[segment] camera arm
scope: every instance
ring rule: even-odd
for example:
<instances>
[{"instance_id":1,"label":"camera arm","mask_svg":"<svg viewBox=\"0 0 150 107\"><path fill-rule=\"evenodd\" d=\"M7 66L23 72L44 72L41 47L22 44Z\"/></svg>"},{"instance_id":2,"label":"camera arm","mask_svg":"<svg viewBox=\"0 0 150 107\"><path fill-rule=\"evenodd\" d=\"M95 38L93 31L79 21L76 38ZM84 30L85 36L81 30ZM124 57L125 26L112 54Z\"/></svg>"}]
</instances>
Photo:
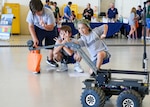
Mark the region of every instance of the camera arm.
<instances>
[{"instance_id":1,"label":"camera arm","mask_svg":"<svg viewBox=\"0 0 150 107\"><path fill-rule=\"evenodd\" d=\"M93 71L97 76L97 73L98 69L96 67L92 62L88 56L82 49L80 45L73 42L68 42L64 44L60 44L45 46L35 48L33 45L34 44L32 40L28 40L30 41L27 41L27 46L28 46L30 51L34 50L38 50L42 49L51 48L59 46L64 46L72 48L73 50L78 52L80 56L84 59L87 64Z\"/></svg>"}]
</instances>

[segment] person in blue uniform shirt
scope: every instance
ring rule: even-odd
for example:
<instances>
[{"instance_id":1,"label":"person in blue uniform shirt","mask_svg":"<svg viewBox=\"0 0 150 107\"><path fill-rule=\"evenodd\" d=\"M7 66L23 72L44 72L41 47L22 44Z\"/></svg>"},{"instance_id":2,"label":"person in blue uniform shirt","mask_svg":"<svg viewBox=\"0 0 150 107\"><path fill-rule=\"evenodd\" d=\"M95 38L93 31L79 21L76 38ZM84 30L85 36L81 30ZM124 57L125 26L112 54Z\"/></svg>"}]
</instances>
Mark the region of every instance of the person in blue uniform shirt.
<instances>
[{"instance_id":1,"label":"person in blue uniform shirt","mask_svg":"<svg viewBox=\"0 0 150 107\"><path fill-rule=\"evenodd\" d=\"M111 2L110 7L107 12L107 16L110 22L111 21L116 22L118 18L118 12L117 7L116 9L113 2L112 4Z\"/></svg>"},{"instance_id":2,"label":"person in blue uniform shirt","mask_svg":"<svg viewBox=\"0 0 150 107\"><path fill-rule=\"evenodd\" d=\"M27 16L26 20L28 23L28 25L29 31L33 40L34 44L33 46L35 47L42 46L43 40L45 41L45 46L52 45L56 44L55 43L54 38L57 37L57 31L54 15L52 11L51 10L51 9L44 7L41 1L42 0L31 0L29 4L30 9ZM49 48L48 51L49 49L49 54L47 58L47 61L46 62L50 65L56 67L58 67L58 64L54 61L53 60L53 48Z\"/></svg>"},{"instance_id":3,"label":"person in blue uniform shirt","mask_svg":"<svg viewBox=\"0 0 150 107\"><path fill-rule=\"evenodd\" d=\"M64 17L62 18L64 18L66 22L71 21L72 21L72 12L70 6L71 8L72 2L70 1L69 0L68 4L64 9Z\"/></svg>"}]
</instances>

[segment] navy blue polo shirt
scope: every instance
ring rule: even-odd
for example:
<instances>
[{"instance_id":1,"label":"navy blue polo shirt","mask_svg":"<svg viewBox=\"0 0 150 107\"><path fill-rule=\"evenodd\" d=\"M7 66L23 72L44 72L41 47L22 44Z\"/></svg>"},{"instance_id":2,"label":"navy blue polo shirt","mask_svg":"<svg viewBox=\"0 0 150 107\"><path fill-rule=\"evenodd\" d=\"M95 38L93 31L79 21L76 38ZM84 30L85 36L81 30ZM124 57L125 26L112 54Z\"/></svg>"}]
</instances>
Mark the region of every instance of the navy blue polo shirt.
<instances>
[{"instance_id":1,"label":"navy blue polo shirt","mask_svg":"<svg viewBox=\"0 0 150 107\"><path fill-rule=\"evenodd\" d=\"M116 18L117 13L118 15L118 11L115 7L113 10L110 8L109 7L107 14L108 14L108 18L113 19L111 18Z\"/></svg>"},{"instance_id":2,"label":"navy blue polo shirt","mask_svg":"<svg viewBox=\"0 0 150 107\"><path fill-rule=\"evenodd\" d=\"M139 20L141 20L142 16L142 14L143 10L141 9L142 10L137 10L136 12L139 16L140 17Z\"/></svg>"}]
</instances>

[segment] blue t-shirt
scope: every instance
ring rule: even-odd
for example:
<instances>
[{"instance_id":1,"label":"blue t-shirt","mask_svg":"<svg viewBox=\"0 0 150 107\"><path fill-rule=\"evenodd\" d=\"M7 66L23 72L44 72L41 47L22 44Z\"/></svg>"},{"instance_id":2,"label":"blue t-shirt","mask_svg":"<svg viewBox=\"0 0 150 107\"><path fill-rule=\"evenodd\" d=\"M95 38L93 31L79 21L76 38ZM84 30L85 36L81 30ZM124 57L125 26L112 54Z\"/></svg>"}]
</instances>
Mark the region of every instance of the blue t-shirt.
<instances>
[{"instance_id":1,"label":"blue t-shirt","mask_svg":"<svg viewBox=\"0 0 150 107\"><path fill-rule=\"evenodd\" d=\"M117 13L118 15L118 11L115 7L113 10L110 8L109 7L107 14L108 14L108 18L113 19L111 18L116 18Z\"/></svg>"},{"instance_id":2,"label":"blue t-shirt","mask_svg":"<svg viewBox=\"0 0 150 107\"><path fill-rule=\"evenodd\" d=\"M67 5L64 9L64 14L67 14L70 18L72 13L70 7ZM64 19L70 20L69 19L69 18L64 15Z\"/></svg>"},{"instance_id":3,"label":"blue t-shirt","mask_svg":"<svg viewBox=\"0 0 150 107\"><path fill-rule=\"evenodd\" d=\"M129 21L129 25L133 25L131 26L135 25L135 19L134 21L135 17L135 15L132 11L132 13L130 13Z\"/></svg>"}]
</instances>

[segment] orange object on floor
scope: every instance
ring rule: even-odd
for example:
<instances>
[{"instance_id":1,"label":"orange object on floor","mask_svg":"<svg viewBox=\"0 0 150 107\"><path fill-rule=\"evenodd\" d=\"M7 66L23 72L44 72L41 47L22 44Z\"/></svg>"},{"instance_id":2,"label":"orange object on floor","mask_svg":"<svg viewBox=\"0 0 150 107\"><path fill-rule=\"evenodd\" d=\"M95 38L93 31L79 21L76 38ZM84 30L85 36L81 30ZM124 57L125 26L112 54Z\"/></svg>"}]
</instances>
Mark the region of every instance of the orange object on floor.
<instances>
[{"instance_id":1,"label":"orange object on floor","mask_svg":"<svg viewBox=\"0 0 150 107\"><path fill-rule=\"evenodd\" d=\"M28 69L33 72L40 72L40 64L42 57L42 56L39 51L40 50L34 50L30 51L30 53L28 55Z\"/></svg>"}]
</instances>

